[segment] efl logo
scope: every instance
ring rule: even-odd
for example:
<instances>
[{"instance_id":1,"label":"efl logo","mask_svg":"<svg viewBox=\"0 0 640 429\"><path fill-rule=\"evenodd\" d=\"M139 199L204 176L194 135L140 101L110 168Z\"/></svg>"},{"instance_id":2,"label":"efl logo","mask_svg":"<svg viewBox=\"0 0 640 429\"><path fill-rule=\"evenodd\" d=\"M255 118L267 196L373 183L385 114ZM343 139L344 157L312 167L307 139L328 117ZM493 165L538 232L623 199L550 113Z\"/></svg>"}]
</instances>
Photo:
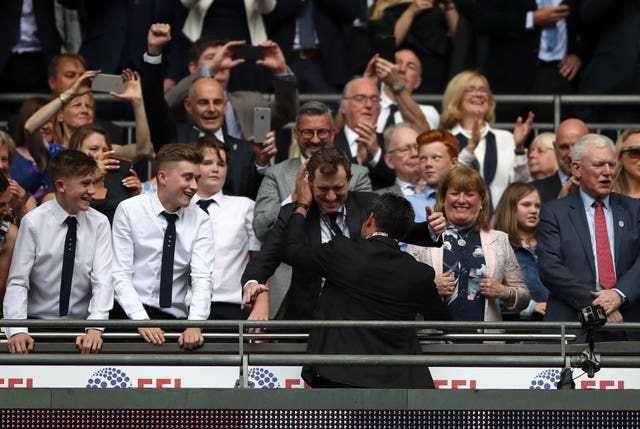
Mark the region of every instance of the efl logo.
<instances>
[{"instance_id":1,"label":"efl logo","mask_svg":"<svg viewBox=\"0 0 640 429\"><path fill-rule=\"evenodd\" d=\"M181 388L181 379L179 378L174 379L166 378L159 378L155 379L149 378L138 378L137 388L156 388L160 389L165 388Z\"/></svg>"},{"instance_id":2,"label":"efl logo","mask_svg":"<svg viewBox=\"0 0 640 429\"><path fill-rule=\"evenodd\" d=\"M303 379L299 378L294 378L296 379L286 379L285 382L285 388L290 389L294 388L301 389L310 389L310 387Z\"/></svg>"},{"instance_id":3,"label":"efl logo","mask_svg":"<svg viewBox=\"0 0 640 429\"><path fill-rule=\"evenodd\" d=\"M624 380L583 380L580 384L580 389L594 389L609 390L614 389L623 390L625 389L624 384Z\"/></svg>"},{"instance_id":4,"label":"efl logo","mask_svg":"<svg viewBox=\"0 0 640 429\"><path fill-rule=\"evenodd\" d=\"M476 389L476 379L452 379L450 380L434 380L435 387L438 389L448 389L446 388L453 389Z\"/></svg>"},{"instance_id":5,"label":"efl logo","mask_svg":"<svg viewBox=\"0 0 640 429\"><path fill-rule=\"evenodd\" d=\"M33 388L33 378L9 378L5 379L0 377L0 388Z\"/></svg>"}]
</instances>

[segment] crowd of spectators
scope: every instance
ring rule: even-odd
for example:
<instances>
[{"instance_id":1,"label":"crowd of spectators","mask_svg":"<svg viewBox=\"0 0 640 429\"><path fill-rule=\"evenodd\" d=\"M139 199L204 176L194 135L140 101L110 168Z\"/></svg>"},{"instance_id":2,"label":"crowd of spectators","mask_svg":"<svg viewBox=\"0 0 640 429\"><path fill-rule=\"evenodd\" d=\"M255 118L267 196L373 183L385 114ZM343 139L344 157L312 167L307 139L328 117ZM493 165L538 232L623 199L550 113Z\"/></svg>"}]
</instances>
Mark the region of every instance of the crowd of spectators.
<instances>
[{"instance_id":1,"label":"crowd of spectators","mask_svg":"<svg viewBox=\"0 0 640 429\"><path fill-rule=\"evenodd\" d=\"M399 246L435 271L433 288L455 320L490 321L505 319L575 321L581 307L601 304L611 322L640 320L640 291L633 281L640 273L640 131L629 128L617 141L589 132L589 122L638 123L640 112L634 105L603 109L593 106L566 111L558 129L533 136L534 121L551 121L548 105L497 105L494 94L640 94L640 9L636 1L482 0L273 0L157 1L7 0L0 7L4 45L0 59L0 92L50 93L50 98L32 97L18 106L3 102L0 113L10 129L0 132L0 290L5 318L111 318L150 319L312 319L326 284L323 270L311 270L285 251L287 224L293 213L305 214L305 246L360 236L381 193L394 193L412 203L415 222ZM129 103L97 103L90 84L101 73L122 74L122 87L109 95ZM29 353L36 343L23 327L7 329L10 352ZM82 353L101 350L101 328L90 327L75 341ZM270 132L255 136L254 108L270 108ZM179 337L180 346L191 350L204 342L200 328L188 328ZM299 94L341 94L338 106L311 100L300 105ZM127 144L114 119L135 119L135 140ZM164 344L164 330L142 327L138 332L148 343ZM442 95L442 106L419 105L413 96L423 93ZM138 160L154 160L151 173L132 168ZM516 124L512 131L494 128L497 119ZM603 340L636 338L630 333L620 332ZM308 185L309 198L300 199L300 181Z\"/></svg>"}]
</instances>

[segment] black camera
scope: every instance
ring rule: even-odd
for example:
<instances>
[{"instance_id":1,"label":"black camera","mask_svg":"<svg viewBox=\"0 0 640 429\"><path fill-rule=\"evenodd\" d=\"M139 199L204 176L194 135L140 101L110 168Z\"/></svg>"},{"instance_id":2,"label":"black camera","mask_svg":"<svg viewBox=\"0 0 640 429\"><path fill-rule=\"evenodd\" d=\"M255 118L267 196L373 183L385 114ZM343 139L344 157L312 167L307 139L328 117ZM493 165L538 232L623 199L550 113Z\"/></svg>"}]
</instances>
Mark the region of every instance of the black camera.
<instances>
[{"instance_id":1,"label":"black camera","mask_svg":"<svg viewBox=\"0 0 640 429\"><path fill-rule=\"evenodd\" d=\"M592 330L600 327L605 325L607 320L606 314L604 308L599 305L592 305L582 308L578 314L579 321L580 321L583 329L588 330Z\"/></svg>"}]
</instances>

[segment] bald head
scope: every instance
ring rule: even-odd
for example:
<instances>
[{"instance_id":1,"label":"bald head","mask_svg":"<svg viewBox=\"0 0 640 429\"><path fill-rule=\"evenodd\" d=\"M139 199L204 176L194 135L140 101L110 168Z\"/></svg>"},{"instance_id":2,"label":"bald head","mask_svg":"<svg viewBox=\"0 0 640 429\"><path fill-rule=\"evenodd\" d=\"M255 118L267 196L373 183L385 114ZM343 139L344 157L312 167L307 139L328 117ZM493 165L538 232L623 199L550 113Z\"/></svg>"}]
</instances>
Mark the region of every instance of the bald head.
<instances>
[{"instance_id":1,"label":"bald head","mask_svg":"<svg viewBox=\"0 0 640 429\"><path fill-rule=\"evenodd\" d=\"M195 81L192 85L189 91L189 96L185 101L185 109L190 115L195 126L204 132L210 133L214 133L221 128L224 120L224 114L226 107L226 100L224 96L224 91L220 83L212 78L202 78Z\"/></svg>"},{"instance_id":2,"label":"bald head","mask_svg":"<svg viewBox=\"0 0 640 429\"><path fill-rule=\"evenodd\" d=\"M570 118L560 123L556 133L556 138L554 143L554 147L559 167L566 174L571 176L571 150L580 137L590 133L584 122L578 119Z\"/></svg>"}]
</instances>

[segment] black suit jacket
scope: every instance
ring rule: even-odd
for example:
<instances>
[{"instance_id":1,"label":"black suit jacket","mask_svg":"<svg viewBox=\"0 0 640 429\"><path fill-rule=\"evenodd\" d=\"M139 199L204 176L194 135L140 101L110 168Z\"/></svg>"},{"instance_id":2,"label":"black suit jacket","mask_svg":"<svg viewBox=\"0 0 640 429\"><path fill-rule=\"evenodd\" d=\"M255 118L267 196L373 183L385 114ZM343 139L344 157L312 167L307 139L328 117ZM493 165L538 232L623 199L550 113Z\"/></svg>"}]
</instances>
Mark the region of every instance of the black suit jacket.
<instances>
[{"instance_id":1,"label":"black suit jacket","mask_svg":"<svg viewBox=\"0 0 640 429\"><path fill-rule=\"evenodd\" d=\"M163 79L162 65L151 64L143 61L141 71L142 86L144 102L150 127L150 131L154 148L157 152L163 145L170 143L190 143L198 139L200 135L200 131L190 124L176 122L173 118L170 108L165 100L162 84ZM244 196L255 199L263 176L258 173L250 142L233 138L228 135L224 135L225 142L230 152L230 159L227 178L223 190L226 195Z\"/></svg>"},{"instance_id":2,"label":"black suit jacket","mask_svg":"<svg viewBox=\"0 0 640 429\"><path fill-rule=\"evenodd\" d=\"M395 182L395 174L394 170L390 169L384 161L384 140L382 134L377 133L378 144L382 151L382 155L377 165L373 168L366 166L369 170L369 174L372 184L373 191L375 190L393 185ZM356 157L352 157L350 148L343 128L343 130L335 134L334 142L334 146L346 153L353 163L358 163Z\"/></svg>"},{"instance_id":3,"label":"black suit jacket","mask_svg":"<svg viewBox=\"0 0 640 429\"><path fill-rule=\"evenodd\" d=\"M488 53L484 64L479 64L480 70L485 74L489 81L492 89L495 93L529 93L535 78L538 58L541 31L540 27L535 27L533 31L526 29L526 16L528 11L534 11L538 8L536 0L478 0L476 4L477 18L476 22L478 35L489 37ZM578 21L577 6L573 6L574 0L568 0L571 12L566 21L567 25L568 39L567 54L576 54L580 57L585 56L580 51L577 37Z\"/></svg>"},{"instance_id":4,"label":"black suit jacket","mask_svg":"<svg viewBox=\"0 0 640 429\"><path fill-rule=\"evenodd\" d=\"M248 280L255 280L263 284L271 277L283 259L285 232L287 222L294 210L292 203L281 208L277 219L256 257L252 258L244 271L241 282L245 284ZM278 313L285 319L294 320L304 320L311 319L321 290L321 275L299 267L293 267L291 282L283 303ZM371 210L372 199L375 194L367 192L349 192L346 204L346 220L350 237L359 237L361 229ZM312 202L308 215L306 226L305 244L311 246L321 244L320 211L316 204ZM405 242L426 246L441 245L432 241L426 223L415 224Z\"/></svg>"},{"instance_id":5,"label":"black suit jacket","mask_svg":"<svg viewBox=\"0 0 640 429\"><path fill-rule=\"evenodd\" d=\"M584 205L578 190L567 197L544 204L541 211L537 247L538 263L541 280L551 293L548 301L545 317L545 321L578 321L578 310L591 304L593 298L589 292L595 291L597 282L596 267ZM615 193L610 193L610 203L614 222L614 262L617 280L615 287L624 293L629 302L622 305L619 309L625 321L633 322L640 321L640 286L637 281L640 277L640 201ZM626 337L637 339L639 334L629 332Z\"/></svg>"},{"instance_id":6,"label":"black suit jacket","mask_svg":"<svg viewBox=\"0 0 640 429\"><path fill-rule=\"evenodd\" d=\"M554 175L547 177L543 179L536 180L532 183L538 190L540 194L543 203L556 199L558 196L562 187L562 183L558 171Z\"/></svg>"},{"instance_id":7,"label":"black suit jacket","mask_svg":"<svg viewBox=\"0 0 640 429\"><path fill-rule=\"evenodd\" d=\"M356 1L332 0L314 0L314 23L322 56L322 65L324 73L330 83L337 87L342 87L349 78L349 61L346 38L342 26L351 24L360 14L360 4ZM271 13L264 16L266 26L269 37L278 43L282 50L288 63L292 61L291 52L295 35L296 18L308 0L279 0Z\"/></svg>"},{"instance_id":8,"label":"black suit jacket","mask_svg":"<svg viewBox=\"0 0 640 429\"><path fill-rule=\"evenodd\" d=\"M331 242L318 246L310 247L306 242L306 222L302 215L294 214L287 225L284 261L295 267L325 277L326 281L316 313L317 320L415 320L416 314L421 313L428 320L450 320L450 311L438 295L433 281L434 272L431 267L419 263L409 255L399 249L397 242L387 237L377 236L370 239L335 237ZM421 355L421 350L415 329L327 328L312 328L308 342L307 352L311 354L342 354ZM315 374L333 381L361 387L384 388L435 388L427 366L422 365L410 366L366 366L314 365L303 370L303 377L313 387Z\"/></svg>"},{"instance_id":9,"label":"black suit jacket","mask_svg":"<svg viewBox=\"0 0 640 429\"><path fill-rule=\"evenodd\" d=\"M49 62L55 55L60 53L62 41L55 24L54 0L36 0L32 2L37 28L36 34L42 45L43 61L43 67L48 67ZM11 48L15 45L18 32L19 32L23 1L21 0L5 0L0 3L0 28L2 37L0 37L0 71L4 69L11 54ZM78 5L78 0L61 0L62 5L69 8L76 8Z\"/></svg>"}]
</instances>

